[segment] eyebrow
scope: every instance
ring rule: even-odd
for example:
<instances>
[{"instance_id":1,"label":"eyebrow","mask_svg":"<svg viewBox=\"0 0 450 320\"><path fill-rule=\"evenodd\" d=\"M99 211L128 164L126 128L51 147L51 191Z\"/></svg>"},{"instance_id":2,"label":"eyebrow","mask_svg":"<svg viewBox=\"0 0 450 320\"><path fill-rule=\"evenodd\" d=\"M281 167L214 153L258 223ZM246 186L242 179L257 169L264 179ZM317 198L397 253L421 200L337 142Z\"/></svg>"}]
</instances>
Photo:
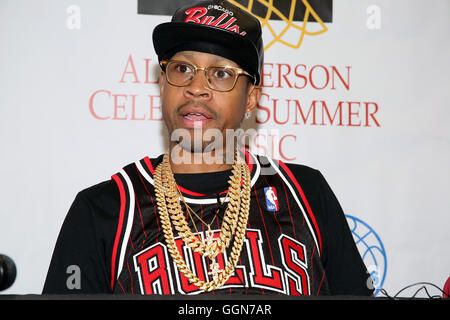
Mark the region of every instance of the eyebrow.
<instances>
[{"instance_id":1,"label":"eyebrow","mask_svg":"<svg viewBox=\"0 0 450 320\"><path fill-rule=\"evenodd\" d=\"M228 62L233 62L223 57L212 54L212 63L217 63L222 62L225 64L231 64ZM195 58L196 54L195 52L179 52L178 54L183 57L192 59Z\"/></svg>"}]
</instances>

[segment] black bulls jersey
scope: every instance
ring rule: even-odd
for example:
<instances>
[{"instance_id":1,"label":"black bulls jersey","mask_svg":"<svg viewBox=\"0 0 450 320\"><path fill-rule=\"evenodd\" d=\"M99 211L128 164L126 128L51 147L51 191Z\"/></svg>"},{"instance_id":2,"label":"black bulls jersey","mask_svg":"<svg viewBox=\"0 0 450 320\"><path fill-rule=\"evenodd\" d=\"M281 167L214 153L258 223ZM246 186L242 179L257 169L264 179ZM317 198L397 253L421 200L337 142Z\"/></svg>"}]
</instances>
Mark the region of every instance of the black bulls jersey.
<instances>
[{"instance_id":1,"label":"black bulls jersey","mask_svg":"<svg viewBox=\"0 0 450 320\"><path fill-rule=\"evenodd\" d=\"M251 171L251 196L249 218L243 247L235 271L223 286L211 294L275 294L298 295L343 294L366 295L371 293L366 284L368 275L354 243L343 213L329 186L318 171L304 166L288 164L246 153L245 157ZM152 159L147 157L125 167L112 177L111 181L89 188L80 193L71 208L59 236L44 288L44 293L63 292L74 292L74 288L67 289L67 274L62 274L67 265L80 265L82 280L77 292L110 292L120 294L199 294L203 292L189 281L177 268L167 248L156 204L153 176L154 170L161 160L162 156ZM175 178L187 204L206 222L210 224L215 236L219 235L223 211L216 216L216 210L221 206L217 203L226 199L227 182L230 171L200 174L176 174ZM177 246L188 267L202 280L211 281L209 259L193 252L174 231ZM186 214L189 226L201 238L205 237L206 226L195 216ZM225 251L217 257L217 261L223 270L230 253ZM73 230L84 230L77 236ZM95 235L87 234L86 227ZM86 242L86 248L80 247Z\"/></svg>"}]
</instances>

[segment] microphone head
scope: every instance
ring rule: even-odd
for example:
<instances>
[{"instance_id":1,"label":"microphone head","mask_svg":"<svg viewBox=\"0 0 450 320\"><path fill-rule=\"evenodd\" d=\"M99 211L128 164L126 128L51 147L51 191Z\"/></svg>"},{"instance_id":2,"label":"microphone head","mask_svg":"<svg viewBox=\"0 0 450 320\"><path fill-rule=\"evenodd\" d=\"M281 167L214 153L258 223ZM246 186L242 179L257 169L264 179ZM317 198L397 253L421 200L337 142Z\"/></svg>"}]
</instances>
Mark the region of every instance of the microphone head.
<instances>
[{"instance_id":1,"label":"microphone head","mask_svg":"<svg viewBox=\"0 0 450 320\"><path fill-rule=\"evenodd\" d=\"M16 276L16 268L15 264L12 259L5 255L0 255L0 291L2 291L7 289L14 283Z\"/></svg>"}]
</instances>

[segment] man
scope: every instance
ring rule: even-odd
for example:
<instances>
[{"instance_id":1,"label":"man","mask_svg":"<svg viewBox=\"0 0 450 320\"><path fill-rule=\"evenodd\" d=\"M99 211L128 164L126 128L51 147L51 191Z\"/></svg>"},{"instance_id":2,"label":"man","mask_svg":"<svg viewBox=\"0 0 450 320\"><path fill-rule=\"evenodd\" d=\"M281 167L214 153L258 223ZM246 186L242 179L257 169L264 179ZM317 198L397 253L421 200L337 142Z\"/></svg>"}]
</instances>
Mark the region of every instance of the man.
<instances>
[{"instance_id":1,"label":"man","mask_svg":"<svg viewBox=\"0 0 450 320\"><path fill-rule=\"evenodd\" d=\"M71 207L59 235L43 291L47 293L215 294L370 295L369 277L354 242L339 204L320 172L304 166L284 163L249 153L237 146L241 124L255 109L261 94L260 81L263 58L263 48L260 25L257 19L225 1L204 1L179 9L170 22L156 26L153 35L153 42L162 68L160 84L163 118L170 136L168 152L156 158L145 158L125 167L111 179L80 192Z\"/></svg>"}]
</instances>

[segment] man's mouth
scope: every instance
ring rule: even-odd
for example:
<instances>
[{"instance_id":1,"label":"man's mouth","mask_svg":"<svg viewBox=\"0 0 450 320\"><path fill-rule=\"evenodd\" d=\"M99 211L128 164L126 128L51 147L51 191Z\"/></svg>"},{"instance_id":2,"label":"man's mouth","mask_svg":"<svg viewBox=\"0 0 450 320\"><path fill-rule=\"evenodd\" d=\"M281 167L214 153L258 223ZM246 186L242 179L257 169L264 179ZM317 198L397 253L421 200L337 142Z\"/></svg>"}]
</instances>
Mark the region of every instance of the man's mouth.
<instances>
[{"instance_id":1,"label":"man's mouth","mask_svg":"<svg viewBox=\"0 0 450 320\"><path fill-rule=\"evenodd\" d=\"M197 112L189 112L185 114L184 113L183 117L188 120L193 121L201 121L207 120L211 119L207 116L201 113Z\"/></svg>"},{"instance_id":2,"label":"man's mouth","mask_svg":"<svg viewBox=\"0 0 450 320\"><path fill-rule=\"evenodd\" d=\"M189 128L194 128L203 127L207 125L211 121L215 119L215 114L211 112L203 106L199 105L193 105L187 106L187 105L182 108L180 108L179 112L179 116L181 117L184 127Z\"/></svg>"}]
</instances>

